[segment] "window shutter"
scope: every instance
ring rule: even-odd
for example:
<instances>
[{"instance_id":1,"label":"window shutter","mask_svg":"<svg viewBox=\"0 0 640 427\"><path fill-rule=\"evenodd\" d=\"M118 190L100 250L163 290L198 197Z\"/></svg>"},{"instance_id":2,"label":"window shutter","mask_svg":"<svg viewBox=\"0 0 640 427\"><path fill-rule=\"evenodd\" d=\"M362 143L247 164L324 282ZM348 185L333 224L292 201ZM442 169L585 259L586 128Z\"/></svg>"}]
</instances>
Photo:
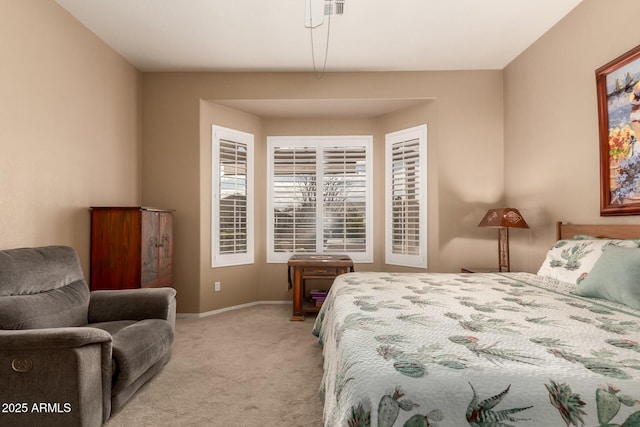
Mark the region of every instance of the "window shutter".
<instances>
[{"instance_id":1,"label":"window shutter","mask_svg":"<svg viewBox=\"0 0 640 427\"><path fill-rule=\"evenodd\" d=\"M419 139L412 139L392 144L392 183L391 187L392 209L392 253L398 254L417 255L419 251L420 241L420 210L419 197L421 192L420 185L420 172Z\"/></svg>"},{"instance_id":2,"label":"window shutter","mask_svg":"<svg viewBox=\"0 0 640 427\"><path fill-rule=\"evenodd\" d=\"M386 151L385 160L387 165L385 178L386 182L385 217L386 230L385 235L385 262L391 264L423 268L427 268L427 214L426 210L427 190L427 148L426 143L427 131L426 124L395 132L386 135Z\"/></svg>"},{"instance_id":3,"label":"window shutter","mask_svg":"<svg viewBox=\"0 0 640 427\"><path fill-rule=\"evenodd\" d=\"M220 177L219 192L220 196L219 209L219 226L220 230L219 241L219 254L229 254L246 253L247 249L247 149L246 144L225 140L220 140Z\"/></svg>"},{"instance_id":4,"label":"window shutter","mask_svg":"<svg viewBox=\"0 0 640 427\"><path fill-rule=\"evenodd\" d=\"M371 179L371 136L320 136L314 137L268 136L269 153L268 174L269 178L267 254L267 262L286 262L293 253L349 254L355 262L372 262Z\"/></svg>"},{"instance_id":5,"label":"window shutter","mask_svg":"<svg viewBox=\"0 0 640 427\"><path fill-rule=\"evenodd\" d=\"M316 147L275 147L273 155L273 179L272 200L274 213L273 246L274 252L316 252L316 210L317 206L316 157Z\"/></svg>"},{"instance_id":6,"label":"window shutter","mask_svg":"<svg viewBox=\"0 0 640 427\"><path fill-rule=\"evenodd\" d=\"M212 267L249 264L254 262L253 234L253 135L246 133L213 125L212 131Z\"/></svg>"},{"instance_id":7,"label":"window shutter","mask_svg":"<svg viewBox=\"0 0 640 427\"><path fill-rule=\"evenodd\" d=\"M367 180L365 164L366 160L366 148L361 146L348 146L346 147L328 147L323 150L323 186L322 190L323 204L323 252L332 253L366 252Z\"/></svg>"}]
</instances>

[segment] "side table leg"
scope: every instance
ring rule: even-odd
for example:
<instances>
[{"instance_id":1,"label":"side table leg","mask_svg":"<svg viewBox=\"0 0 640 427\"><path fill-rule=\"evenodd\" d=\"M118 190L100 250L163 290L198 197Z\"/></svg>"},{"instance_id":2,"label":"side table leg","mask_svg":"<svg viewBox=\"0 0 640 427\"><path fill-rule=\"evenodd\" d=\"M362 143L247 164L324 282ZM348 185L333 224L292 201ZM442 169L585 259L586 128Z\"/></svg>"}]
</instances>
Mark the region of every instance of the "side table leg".
<instances>
[{"instance_id":1,"label":"side table leg","mask_svg":"<svg viewBox=\"0 0 640 427\"><path fill-rule=\"evenodd\" d=\"M294 267L294 273L293 296L293 313L290 321L304 321L305 319L302 309L302 269L298 267Z\"/></svg>"}]
</instances>

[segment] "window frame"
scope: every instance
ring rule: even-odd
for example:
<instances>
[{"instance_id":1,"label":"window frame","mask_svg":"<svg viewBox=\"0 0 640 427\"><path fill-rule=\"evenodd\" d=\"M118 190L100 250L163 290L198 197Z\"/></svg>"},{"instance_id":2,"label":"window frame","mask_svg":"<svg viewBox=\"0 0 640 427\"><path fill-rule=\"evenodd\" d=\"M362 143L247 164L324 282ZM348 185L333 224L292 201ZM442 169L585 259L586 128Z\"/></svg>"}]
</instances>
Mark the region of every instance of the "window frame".
<instances>
[{"instance_id":1,"label":"window frame","mask_svg":"<svg viewBox=\"0 0 640 427\"><path fill-rule=\"evenodd\" d=\"M409 267L428 268L427 219L427 175L428 171L427 164L427 124L412 127L385 134L385 264ZM393 248L394 238L393 195L392 191L393 169L393 148L395 144L407 142L418 138L419 171L418 180L419 191L418 198L418 228L418 254L395 253Z\"/></svg>"},{"instance_id":2,"label":"window frame","mask_svg":"<svg viewBox=\"0 0 640 427\"><path fill-rule=\"evenodd\" d=\"M254 135L249 133L212 124L212 174L211 181L212 185L211 218L211 267L215 268L251 264L255 263L254 232ZM246 252L227 254L220 253L220 193L221 174L220 161L221 139L246 146Z\"/></svg>"},{"instance_id":3,"label":"window frame","mask_svg":"<svg viewBox=\"0 0 640 427\"><path fill-rule=\"evenodd\" d=\"M364 210L365 214L365 252L323 252L323 225L321 221L316 221L316 253L337 254L348 254L355 263L373 263L373 135L348 135L346 136L267 136L267 178L268 182L267 207L267 214L266 218L267 224L267 263L285 263L295 253L307 253L305 252L274 252L275 240L274 231L274 200L273 196L274 180L274 156L276 147L315 147L317 151L316 164L316 182L322 182L323 177L321 150L325 148L338 147L342 146L347 147L362 146L365 151L365 159L366 205ZM316 203L316 218L322 218L322 203ZM321 194L322 185L317 185L316 194ZM316 197L316 201L323 198Z\"/></svg>"}]
</instances>

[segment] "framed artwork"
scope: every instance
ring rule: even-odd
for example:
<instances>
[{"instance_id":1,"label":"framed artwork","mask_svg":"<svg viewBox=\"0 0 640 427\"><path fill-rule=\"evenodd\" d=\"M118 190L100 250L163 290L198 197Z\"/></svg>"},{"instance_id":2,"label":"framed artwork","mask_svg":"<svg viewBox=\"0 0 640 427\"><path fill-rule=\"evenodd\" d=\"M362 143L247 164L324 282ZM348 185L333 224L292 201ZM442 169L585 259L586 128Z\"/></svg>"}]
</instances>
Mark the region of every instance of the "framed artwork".
<instances>
[{"instance_id":1,"label":"framed artwork","mask_svg":"<svg viewBox=\"0 0 640 427\"><path fill-rule=\"evenodd\" d=\"M598 105L600 156L601 216L620 215L640 215L640 140L640 79L640 45L596 70L596 84Z\"/></svg>"}]
</instances>

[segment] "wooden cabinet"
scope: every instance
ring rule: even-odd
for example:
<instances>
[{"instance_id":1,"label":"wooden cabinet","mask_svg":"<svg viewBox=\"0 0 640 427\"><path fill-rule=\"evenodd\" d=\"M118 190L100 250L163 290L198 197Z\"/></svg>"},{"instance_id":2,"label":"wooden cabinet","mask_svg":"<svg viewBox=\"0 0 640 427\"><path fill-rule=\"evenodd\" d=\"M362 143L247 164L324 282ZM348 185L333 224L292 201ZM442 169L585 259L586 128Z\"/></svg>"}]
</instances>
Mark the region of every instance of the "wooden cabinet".
<instances>
[{"instance_id":1,"label":"wooden cabinet","mask_svg":"<svg viewBox=\"0 0 640 427\"><path fill-rule=\"evenodd\" d=\"M307 279L328 279L332 281L339 275L353 270L353 262L349 256L345 255L293 255L288 262L288 267L293 270L293 311L291 321L304 321L305 317L305 313L317 313L320 307L314 306L304 306L305 288L305 283Z\"/></svg>"},{"instance_id":2,"label":"wooden cabinet","mask_svg":"<svg viewBox=\"0 0 640 427\"><path fill-rule=\"evenodd\" d=\"M173 221L172 210L138 207L91 207L91 238L90 285L92 290L109 289L128 289L144 287L172 286L173 232Z\"/></svg>"}]
</instances>

